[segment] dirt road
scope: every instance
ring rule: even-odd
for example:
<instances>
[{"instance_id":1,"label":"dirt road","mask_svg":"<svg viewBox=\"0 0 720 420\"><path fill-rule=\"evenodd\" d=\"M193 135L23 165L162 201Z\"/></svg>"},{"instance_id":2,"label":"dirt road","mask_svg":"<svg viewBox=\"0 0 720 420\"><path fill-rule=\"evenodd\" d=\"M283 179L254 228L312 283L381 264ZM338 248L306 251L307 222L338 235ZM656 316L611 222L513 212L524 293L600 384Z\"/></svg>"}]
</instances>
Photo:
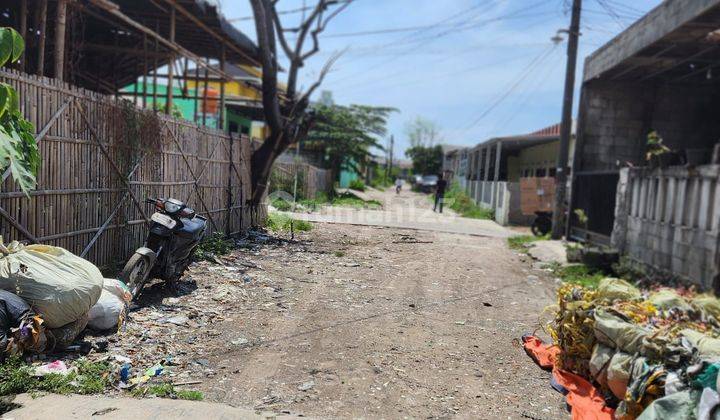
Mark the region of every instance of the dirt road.
<instances>
[{"instance_id":1,"label":"dirt road","mask_svg":"<svg viewBox=\"0 0 720 420\"><path fill-rule=\"evenodd\" d=\"M324 418L527 418L546 419L567 417L561 396L550 389L549 375L536 367L520 348L519 337L537 327L538 315L552 300L553 280L530 269L531 263L507 248L504 238L370 226L317 223L311 232L302 234L295 242L267 239L251 242L215 263L194 263L174 294L161 284L147 288L121 336L110 336L109 354L128 355L140 371L158 362L168 364L169 379L203 391L206 400L255 411ZM116 407L114 400L81 400L90 412L98 405ZM33 403L44 407L51 403L26 398L26 413L33 413ZM424 199L407 193L394 203ZM136 417L121 410L113 413L118 418ZM203 406L185 412L192 419ZM385 211L395 212L396 206L386 201ZM464 221L447 216L449 225ZM155 411L163 412L160 401Z\"/></svg>"},{"instance_id":2,"label":"dirt road","mask_svg":"<svg viewBox=\"0 0 720 420\"><path fill-rule=\"evenodd\" d=\"M223 331L205 357L214 373L200 387L210 400L266 410L321 417L414 418L458 417L463 418L560 418L566 416L560 396L549 388L549 375L536 368L519 347L519 336L536 328L538 315L552 300L552 281L530 271L529 264L507 248L504 239L335 224L316 224L312 232L303 236L299 244L273 245L254 251L237 251L233 258L250 261L262 268L248 271L252 281L245 285L247 297L228 304L224 313L233 317L218 328ZM201 287L215 287L223 282L221 269L207 277L205 267L194 267L192 274Z\"/></svg>"}]
</instances>

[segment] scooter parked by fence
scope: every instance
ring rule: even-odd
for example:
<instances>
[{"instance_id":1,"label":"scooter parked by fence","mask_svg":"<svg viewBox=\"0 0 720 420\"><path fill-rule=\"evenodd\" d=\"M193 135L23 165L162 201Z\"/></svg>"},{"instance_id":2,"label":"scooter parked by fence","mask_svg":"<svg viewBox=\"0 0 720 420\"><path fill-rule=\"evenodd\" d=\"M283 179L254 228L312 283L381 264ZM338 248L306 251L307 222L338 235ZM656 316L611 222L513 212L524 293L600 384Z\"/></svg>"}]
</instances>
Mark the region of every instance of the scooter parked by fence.
<instances>
[{"instance_id":1,"label":"scooter parked by fence","mask_svg":"<svg viewBox=\"0 0 720 420\"><path fill-rule=\"evenodd\" d=\"M156 211L151 217L151 223L149 233L144 246L137 249L125 265L119 277L128 287L134 300L139 295L143 287L149 278L160 278L169 283L180 277L187 267L196 248L206 235L207 219L195 214L194 210L181 201L171 198L148 198L145 202L154 205Z\"/></svg>"}]
</instances>

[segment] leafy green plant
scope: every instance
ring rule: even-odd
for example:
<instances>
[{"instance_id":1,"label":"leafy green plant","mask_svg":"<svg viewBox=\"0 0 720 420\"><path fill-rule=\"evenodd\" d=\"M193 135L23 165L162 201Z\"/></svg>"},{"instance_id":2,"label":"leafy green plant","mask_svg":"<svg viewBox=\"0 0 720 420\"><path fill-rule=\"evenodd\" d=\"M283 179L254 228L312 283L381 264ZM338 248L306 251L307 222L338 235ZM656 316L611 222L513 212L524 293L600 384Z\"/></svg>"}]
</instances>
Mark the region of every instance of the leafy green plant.
<instances>
[{"instance_id":1,"label":"leafy green plant","mask_svg":"<svg viewBox=\"0 0 720 420\"><path fill-rule=\"evenodd\" d=\"M194 256L197 260L204 260L213 261L213 257L220 255L225 255L231 252L234 247L233 241L225 236L225 234L221 232L214 232L197 245Z\"/></svg>"},{"instance_id":2,"label":"leafy green plant","mask_svg":"<svg viewBox=\"0 0 720 420\"><path fill-rule=\"evenodd\" d=\"M358 191L365 191L366 187L364 182L360 179L359 178L352 180L349 184L349 189L355 190Z\"/></svg>"},{"instance_id":3,"label":"leafy green plant","mask_svg":"<svg viewBox=\"0 0 720 420\"><path fill-rule=\"evenodd\" d=\"M36 186L36 177L41 161L36 140L34 136L34 127L29 121L25 120L20 111L18 95L13 87L5 83L0 83L0 172L4 173L9 168L13 178L26 194ZM0 30L0 66L4 66L9 63L17 62L25 47L24 40L14 29L3 26Z\"/></svg>"},{"instance_id":4,"label":"leafy green plant","mask_svg":"<svg viewBox=\"0 0 720 420\"><path fill-rule=\"evenodd\" d=\"M663 155L671 151L668 147L663 144L663 140L656 131L652 130L649 134L648 133L646 146L647 144L646 160L649 161L654 157Z\"/></svg>"},{"instance_id":5,"label":"leafy green plant","mask_svg":"<svg viewBox=\"0 0 720 420\"><path fill-rule=\"evenodd\" d=\"M477 219L493 220L494 216L494 212L492 209L488 209L478 206L462 189L457 182L454 182L449 190L445 193L445 202L449 204L449 207L463 217ZM429 199L434 200L433 195Z\"/></svg>"},{"instance_id":6,"label":"leafy green plant","mask_svg":"<svg viewBox=\"0 0 720 420\"><path fill-rule=\"evenodd\" d=\"M292 206L293 205L289 202L283 199L279 198L276 198L271 201L272 206L278 210L281 211L287 211L291 210Z\"/></svg>"},{"instance_id":7,"label":"leafy green plant","mask_svg":"<svg viewBox=\"0 0 720 420\"><path fill-rule=\"evenodd\" d=\"M179 119L184 119L182 111L178 105L174 103L168 112L168 106L166 105L165 104L164 111L173 117Z\"/></svg>"}]
</instances>

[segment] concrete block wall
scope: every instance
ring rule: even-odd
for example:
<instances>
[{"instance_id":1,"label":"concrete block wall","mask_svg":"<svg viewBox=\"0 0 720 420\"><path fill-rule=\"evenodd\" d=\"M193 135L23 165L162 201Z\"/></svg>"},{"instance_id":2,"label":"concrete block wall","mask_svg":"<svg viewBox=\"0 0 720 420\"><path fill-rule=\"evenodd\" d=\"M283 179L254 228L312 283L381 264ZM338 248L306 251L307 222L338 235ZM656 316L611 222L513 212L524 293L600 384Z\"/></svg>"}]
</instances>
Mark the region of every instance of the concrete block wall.
<instances>
[{"instance_id":1,"label":"concrete block wall","mask_svg":"<svg viewBox=\"0 0 720 420\"><path fill-rule=\"evenodd\" d=\"M720 137L720 119L715 114L720 105L720 95L718 89L707 86L671 85L659 85L597 80L585 82L582 92L578 155L575 169L579 171L612 170L629 162L636 166L645 165L646 136L650 130L657 130L664 139L666 145L672 149L711 150L714 144Z\"/></svg>"},{"instance_id":2,"label":"concrete block wall","mask_svg":"<svg viewBox=\"0 0 720 420\"><path fill-rule=\"evenodd\" d=\"M705 289L717 287L713 283L719 268L716 263L720 247L720 165L709 165L695 169L679 167L653 171L641 168L621 170L616 207L616 221L611 244L634 259L661 270L670 272Z\"/></svg>"}]
</instances>

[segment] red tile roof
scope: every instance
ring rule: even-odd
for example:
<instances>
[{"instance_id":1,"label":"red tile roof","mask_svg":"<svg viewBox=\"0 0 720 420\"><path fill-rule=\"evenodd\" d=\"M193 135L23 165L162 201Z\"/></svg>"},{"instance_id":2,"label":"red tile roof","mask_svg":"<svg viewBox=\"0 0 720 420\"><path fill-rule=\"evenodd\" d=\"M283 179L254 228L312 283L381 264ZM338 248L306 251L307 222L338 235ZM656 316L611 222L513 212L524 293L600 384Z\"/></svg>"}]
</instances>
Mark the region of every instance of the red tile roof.
<instances>
[{"instance_id":1,"label":"red tile roof","mask_svg":"<svg viewBox=\"0 0 720 420\"><path fill-rule=\"evenodd\" d=\"M531 136L541 136L554 137L558 137L560 136L561 124L559 123L554 125L553 125L534 132L530 133Z\"/></svg>"}]
</instances>

